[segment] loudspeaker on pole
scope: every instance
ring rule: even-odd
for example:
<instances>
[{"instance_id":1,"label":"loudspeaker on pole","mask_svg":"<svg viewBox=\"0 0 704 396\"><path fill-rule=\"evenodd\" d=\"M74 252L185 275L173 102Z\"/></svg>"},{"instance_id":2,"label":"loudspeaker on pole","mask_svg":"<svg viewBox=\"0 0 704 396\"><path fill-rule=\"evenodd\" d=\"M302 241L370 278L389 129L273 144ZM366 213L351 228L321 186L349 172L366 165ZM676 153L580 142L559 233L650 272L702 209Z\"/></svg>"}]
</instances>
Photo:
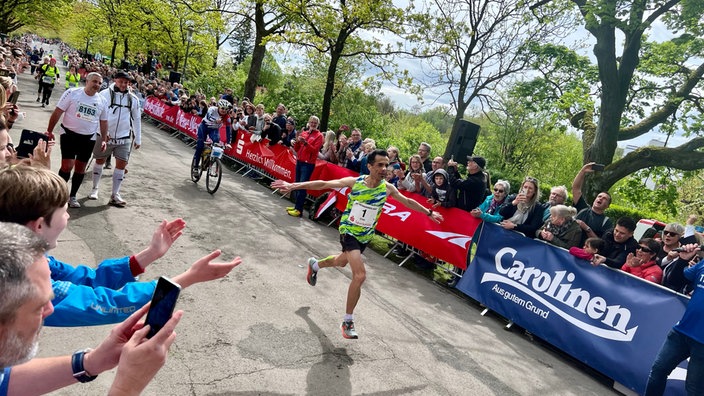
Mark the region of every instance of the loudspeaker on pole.
<instances>
[{"instance_id":1,"label":"loudspeaker on pole","mask_svg":"<svg viewBox=\"0 0 704 396\"><path fill-rule=\"evenodd\" d=\"M480 125L461 119L458 132L451 141L449 145L450 151L448 158L452 158L459 163L464 163L467 156L472 155L477 141L480 129Z\"/></svg>"}]
</instances>

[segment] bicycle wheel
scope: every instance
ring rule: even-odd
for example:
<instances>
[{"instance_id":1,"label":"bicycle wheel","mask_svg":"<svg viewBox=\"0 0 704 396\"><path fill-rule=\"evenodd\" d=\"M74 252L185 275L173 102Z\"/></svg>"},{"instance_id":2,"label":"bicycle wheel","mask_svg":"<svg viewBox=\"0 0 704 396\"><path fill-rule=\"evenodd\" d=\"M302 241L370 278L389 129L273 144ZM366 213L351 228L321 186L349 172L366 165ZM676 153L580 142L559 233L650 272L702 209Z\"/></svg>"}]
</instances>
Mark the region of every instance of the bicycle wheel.
<instances>
[{"instance_id":1,"label":"bicycle wheel","mask_svg":"<svg viewBox=\"0 0 704 396\"><path fill-rule=\"evenodd\" d=\"M207 169L206 178L206 187L207 191L211 194L215 193L219 187L221 181L222 175L222 169L221 160L218 158L211 158L210 163Z\"/></svg>"},{"instance_id":2,"label":"bicycle wheel","mask_svg":"<svg viewBox=\"0 0 704 396\"><path fill-rule=\"evenodd\" d=\"M202 174L202 167L198 170L195 169L195 158L192 162L191 171L191 177L192 181L197 183L200 179ZM202 166L205 166L205 163L201 163Z\"/></svg>"}]
</instances>

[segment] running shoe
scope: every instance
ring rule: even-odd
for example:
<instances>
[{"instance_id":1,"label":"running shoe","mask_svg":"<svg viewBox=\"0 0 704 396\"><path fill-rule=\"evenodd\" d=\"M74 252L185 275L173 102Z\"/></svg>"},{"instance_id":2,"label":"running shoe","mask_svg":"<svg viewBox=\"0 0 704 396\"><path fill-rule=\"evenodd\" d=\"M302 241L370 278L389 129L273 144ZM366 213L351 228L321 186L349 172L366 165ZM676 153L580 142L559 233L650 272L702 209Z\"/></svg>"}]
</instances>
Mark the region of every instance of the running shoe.
<instances>
[{"instance_id":1,"label":"running shoe","mask_svg":"<svg viewBox=\"0 0 704 396\"><path fill-rule=\"evenodd\" d=\"M88 199L93 200L97 200L98 198L98 188L94 188L88 196Z\"/></svg>"},{"instance_id":2,"label":"running shoe","mask_svg":"<svg viewBox=\"0 0 704 396\"><path fill-rule=\"evenodd\" d=\"M309 285L314 286L316 285L317 279L317 271L314 270L313 265L318 261L314 258L312 257L308 259L308 267L307 278L306 278Z\"/></svg>"},{"instance_id":3,"label":"running shoe","mask_svg":"<svg viewBox=\"0 0 704 396\"><path fill-rule=\"evenodd\" d=\"M117 194L113 194L109 202L109 206L110 205L118 207L125 207L127 203L127 202L120 197L119 193Z\"/></svg>"},{"instance_id":4,"label":"running shoe","mask_svg":"<svg viewBox=\"0 0 704 396\"><path fill-rule=\"evenodd\" d=\"M353 321L343 321L341 325L342 335L344 338L349 339L358 339L358 335L356 331L355 330Z\"/></svg>"},{"instance_id":5,"label":"running shoe","mask_svg":"<svg viewBox=\"0 0 704 396\"><path fill-rule=\"evenodd\" d=\"M76 197L70 197L68 202L68 206L72 208L80 208L81 206L81 204L77 201Z\"/></svg>"},{"instance_id":6,"label":"running shoe","mask_svg":"<svg viewBox=\"0 0 704 396\"><path fill-rule=\"evenodd\" d=\"M292 216L293 217L302 217L302 212L294 208L291 210L287 210L288 215Z\"/></svg>"},{"instance_id":7,"label":"running shoe","mask_svg":"<svg viewBox=\"0 0 704 396\"><path fill-rule=\"evenodd\" d=\"M289 211L293 210L296 208L294 207L286 207L286 210Z\"/></svg>"}]
</instances>

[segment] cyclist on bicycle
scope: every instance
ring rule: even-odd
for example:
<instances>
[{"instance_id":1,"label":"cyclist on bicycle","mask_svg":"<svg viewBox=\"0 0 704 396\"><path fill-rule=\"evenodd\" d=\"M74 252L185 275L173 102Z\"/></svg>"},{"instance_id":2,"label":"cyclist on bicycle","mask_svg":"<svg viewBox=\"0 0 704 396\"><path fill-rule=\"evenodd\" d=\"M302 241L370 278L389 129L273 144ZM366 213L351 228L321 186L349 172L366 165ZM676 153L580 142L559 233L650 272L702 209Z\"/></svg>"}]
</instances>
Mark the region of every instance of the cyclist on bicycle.
<instances>
[{"instance_id":1,"label":"cyclist on bicycle","mask_svg":"<svg viewBox=\"0 0 704 396\"><path fill-rule=\"evenodd\" d=\"M197 142L193 162L193 170L199 170L199 165L205 142L208 137L215 143L220 142L220 126L225 123L227 138L225 149L231 148L231 119L229 113L233 106L228 100L220 99L216 106L209 107L208 111L200 124L197 131Z\"/></svg>"}]
</instances>

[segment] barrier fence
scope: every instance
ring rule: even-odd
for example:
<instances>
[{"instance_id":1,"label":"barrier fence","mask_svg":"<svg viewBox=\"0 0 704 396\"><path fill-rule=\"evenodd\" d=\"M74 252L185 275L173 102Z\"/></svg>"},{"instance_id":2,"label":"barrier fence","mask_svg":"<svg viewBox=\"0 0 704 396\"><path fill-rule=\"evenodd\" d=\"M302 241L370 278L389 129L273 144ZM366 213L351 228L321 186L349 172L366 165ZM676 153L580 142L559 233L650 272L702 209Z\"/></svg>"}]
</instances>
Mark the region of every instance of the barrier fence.
<instances>
[{"instance_id":1,"label":"barrier fence","mask_svg":"<svg viewBox=\"0 0 704 396\"><path fill-rule=\"evenodd\" d=\"M423 214L407 208L390 197L383 207L384 216L380 218L377 230L414 248L438 258L462 270L466 269L468 247L473 233L480 221L462 210L455 208L440 208L436 210L446 218L441 224L436 224ZM280 179L290 182L295 181L295 155L289 148L280 144L269 146L267 139L259 140L250 132L239 130L234 134L232 148L224 151L225 155L255 168L261 173L265 173L276 179ZM170 106L150 96L145 102L144 111L147 115L196 140L200 117L183 112L178 106ZM329 180L356 175L352 170L318 159L311 180ZM329 202L342 211L346 205L346 189L335 190ZM426 206L426 198L418 194L401 192ZM224 126L221 130L221 141L226 138Z\"/></svg>"},{"instance_id":2,"label":"barrier fence","mask_svg":"<svg viewBox=\"0 0 704 396\"><path fill-rule=\"evenodd\" d=\"M504 229L496 225L483 223L466 212L455 208L437 208L446 220L436 225L426 215L410 210L390 197L384 206L377 230L418 250L427 253L466 271L456 286L459 290L499 314L628 388L639 393L644 391L650 367L669 330L683 314L689 299L667 289L605 266L593 267L587 262L571 256L567 251ZM294 182L295 178L295 157L292 150L280 144L269 146L267 140L257 140L252 133L240 130L233 137L233 147L224 154L273 178ZM145 101L144 110L147 115L194 139L201 118L184 112L177 106L169 106L151 96ZM357 175L352 171L319 159L311 179L328 180ZM685 362L673 372L668 383L667 395L684 395ZM346 204L346 189L338 189L325 201L343 211ZM467 265L468 252L473 236L477 248L471 264ZM418 194L401 192L426 206L425 198ZM221 131L221 141L226 137L224 127Z\"/></svg>"}]
</instances>

